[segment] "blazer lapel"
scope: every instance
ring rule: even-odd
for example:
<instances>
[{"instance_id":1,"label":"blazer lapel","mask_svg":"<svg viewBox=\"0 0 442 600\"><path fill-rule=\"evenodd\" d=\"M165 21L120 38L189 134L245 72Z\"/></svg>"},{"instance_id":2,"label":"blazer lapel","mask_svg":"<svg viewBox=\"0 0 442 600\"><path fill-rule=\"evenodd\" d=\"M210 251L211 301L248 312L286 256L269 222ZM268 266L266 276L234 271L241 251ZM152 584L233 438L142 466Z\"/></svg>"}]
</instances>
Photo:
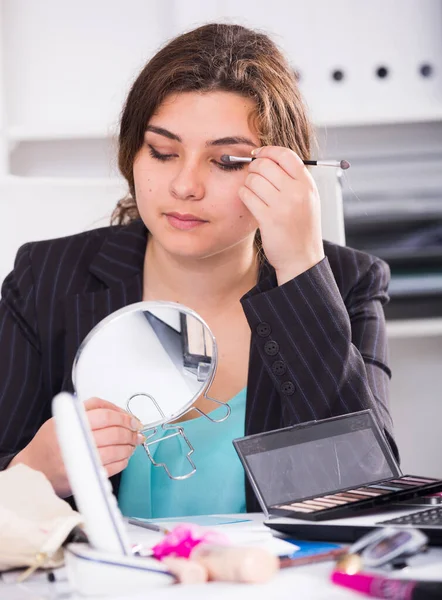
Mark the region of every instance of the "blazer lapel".
<instances>
[{"instance_id":1,"label":"blazer lapel","mask_svg":"<svg viewBox=\"0 0 442 600\"><path fill-rule=\"evenodd\" d=\"M143 268L147 237L147 231L142 221L135 221L129 225L116 230L109 229L109 233L99 251L91 261L89 271L99 282L97 291L73 295L68 297L65 304L66 339L65 344L65 363L67 367L63 388L72 390L71 370L75 356L80 345L89 332L103 319L110 314L123 307L142 300Z\"/></svg>"}]
</instances>

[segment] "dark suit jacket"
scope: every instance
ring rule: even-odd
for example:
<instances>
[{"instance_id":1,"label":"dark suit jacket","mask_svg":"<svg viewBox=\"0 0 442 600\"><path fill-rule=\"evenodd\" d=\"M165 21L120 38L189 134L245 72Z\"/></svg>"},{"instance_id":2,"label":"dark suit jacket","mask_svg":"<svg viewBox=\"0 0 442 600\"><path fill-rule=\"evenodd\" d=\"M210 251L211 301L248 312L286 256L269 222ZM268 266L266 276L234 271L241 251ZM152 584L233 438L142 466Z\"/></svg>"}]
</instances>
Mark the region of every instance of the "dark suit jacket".
<instances>
[{"instance_id":1,"label":"dark suit jacket","mask_svg":"<svg viewBox=\"0 0 442 600\"><path fill-rule=\"evenodd\" d=\"M309 270L283 285L278 287L274 269L265 261L262 266L258 284L240 300L252 332L247 392L245 435L253 434L372 407L397 456L397 450L392 437L392 423L388 407L388 387L390 372L387 363L387 344L382 304L387 300L388 268L381 260L355 250L324 242L326 258ZM28 444L44 421L51 417L51 403L53 396L62 390L72 390L71 371L76 352L85 335L105 316L124 306L141 300L144 255L148 233L140 220L126 226L103 228L60 239L25 244L18 252L13 272L4 281L0 307L0 469L5 468L15 454ZM246 483L247 510L260 510L250 485ZM120 481L117 475L112 481L116 492Z\"/></svg>"}]
</instances>

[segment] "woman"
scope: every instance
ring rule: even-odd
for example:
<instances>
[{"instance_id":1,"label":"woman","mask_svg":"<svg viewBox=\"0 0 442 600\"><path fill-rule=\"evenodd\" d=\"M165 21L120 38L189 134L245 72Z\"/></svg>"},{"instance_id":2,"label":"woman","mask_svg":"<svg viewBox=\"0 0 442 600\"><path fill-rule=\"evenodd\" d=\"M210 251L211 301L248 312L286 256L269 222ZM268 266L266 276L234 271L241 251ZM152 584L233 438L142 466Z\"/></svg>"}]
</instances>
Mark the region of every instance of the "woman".
<instances>
[{"instance_id":1,"label":"woman","mask_svg":"<svg viewBox=\"0 0 442 600\"><path fill-rule=\"evenodd\" d=\"M136 485L142 479L136 457L124 474L120 498L126 512L143 516L260 509L231 448L232 438L371 407L397 455L388 408L387 344L382 305L387 299L388 267L376 257L321 241L320 200L312 178L302 161L310 157L311 130L292 71L281 53L266 36L235 25L209 24L174 39L151 59L131 88L122 118L119 142L119 167L129 186L130 196L117 206L114 218L118 225L60 239L28 244L19 249L14 269L3 284L0 314L1 373L0 384L0 445L2 469L21 462L46 473L60 497L71 494L56 441L51 411L51 398L61 390L72 390L71 367L78 345L94 325L111 312L139 300L171 300L191 307L205 319L219 342L219 367L209 395L236 406L236 416L225 421L221 439L201 451L211 462L199 469L188 489L150 481L150 501ZM139 424L104 399L93 398L86 402L87 413L101 457L117 493L121 474L142 437L137 431ZM221 155L251 156L257 157L251 164L224 164ZM196 405L206 411L214 409L203 397ZM130 503L143 495L137 507ZM223 477L215 476L223 464Z\"/></svg>"}]
</instances>

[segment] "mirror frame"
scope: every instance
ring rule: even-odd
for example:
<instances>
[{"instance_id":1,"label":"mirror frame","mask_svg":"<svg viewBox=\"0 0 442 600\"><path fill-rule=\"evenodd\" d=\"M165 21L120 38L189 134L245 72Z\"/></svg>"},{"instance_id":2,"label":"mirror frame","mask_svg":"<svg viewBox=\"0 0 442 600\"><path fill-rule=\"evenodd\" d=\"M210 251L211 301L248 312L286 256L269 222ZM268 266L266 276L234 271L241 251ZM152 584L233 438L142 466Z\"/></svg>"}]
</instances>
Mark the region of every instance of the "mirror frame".
<instances>
[{"instance_id":1,"label":"mirror frame","mask_svg":"<svg viewBox=\"0 0 442 600\"><path fill-rule=\"evenodd\" d=\"M146 424L143 423L143 430L147 430L173 422L191 410L196 400L202 395L207 398L206 392L210 387L215 376L218 360L218 352L216 340L210 328L200 315L191 309L181 304L168 301L142 301L130 304L122 308L115 311L100 321L86 336L80 344L77 350L73 363L71 375L76 396L77 394L78 375L77 370L80 359L85 347L89 341L94 336L110 323L114 322L119 319L130 313L159 308L166 308L175 309L198 320L209 334L212 344L212 359L208 376L198 393L193 396L186 404L182 405L179 411L165 418ZM148 391L144 392L138 391L131 395L131 399L135 395L149 395ZM123 409L133 415L132 411L127 407Z\"/></svg>"}]
</instances>

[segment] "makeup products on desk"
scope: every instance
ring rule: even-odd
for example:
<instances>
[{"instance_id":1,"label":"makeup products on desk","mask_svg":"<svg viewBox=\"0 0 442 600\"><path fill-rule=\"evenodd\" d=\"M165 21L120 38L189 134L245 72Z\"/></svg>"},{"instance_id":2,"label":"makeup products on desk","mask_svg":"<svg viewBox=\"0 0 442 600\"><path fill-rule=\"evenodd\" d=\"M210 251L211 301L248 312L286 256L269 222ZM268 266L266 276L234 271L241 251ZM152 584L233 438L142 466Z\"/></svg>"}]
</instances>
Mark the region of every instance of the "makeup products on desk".
<instances>
[{"instance_id":1,"label":"makeup products on desk","mask_svg":"<svg viewBox=\"0 0 442 600\"><path fill-rule=\"evenodd\" d=\"M233 442L256 494L266 515L278 516L317 521L354 516L366 509L386 508L396 503L442 491L442 481L434 478L402 474L385 437L374 419L370 410L323 420L310 422L274 431L238 439Z\"/></svg>"}]
</instances>

